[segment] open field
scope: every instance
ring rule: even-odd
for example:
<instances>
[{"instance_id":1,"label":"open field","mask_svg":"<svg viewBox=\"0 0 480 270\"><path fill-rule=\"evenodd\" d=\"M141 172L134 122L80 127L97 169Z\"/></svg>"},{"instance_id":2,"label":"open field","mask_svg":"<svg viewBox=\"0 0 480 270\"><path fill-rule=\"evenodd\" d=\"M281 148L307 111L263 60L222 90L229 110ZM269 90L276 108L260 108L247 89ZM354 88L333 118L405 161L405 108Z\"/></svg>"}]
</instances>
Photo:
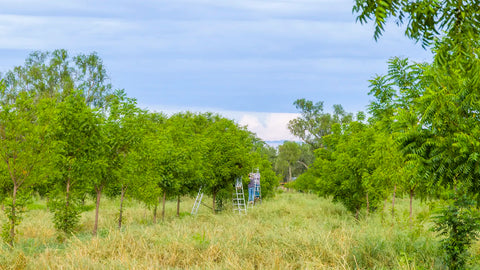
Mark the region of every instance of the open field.
<instances>
[{"instance_id":1,"label":"open field","mask_svg":"<svg viewBox=\"0 0 480 270\"><path fill-rule=\"evenodd\" d=\"M188 215L194 200L186 198L182 204L183 211L180 218L175 218L176 202L168 202L165 223L152 224L152 212L134 201L127 201L124 228L120 231L116 228L117 200L102 200L98 238L90 236L94 215L93 210L84 213L77 233L63 243L57 241L50 214L47 210L43 201L37 201L31 206L18 230L17 246L13 249L3 246L0 251L0 269L219 269L443 269L438 240L433 232L429 231L428 206L416 202L416 217L414 226L410 230L407 221L407 201L400 199L396 219L393 224L387 208L383 220L380 215L371 216L358 222L340 206L313 195L294 193L282 193L253 209L245 216L238 216L228 211L215 215L211 214L209 208L201 207L197 218ZM480 245L477 241L472 250L476 261L480 265ZM6 222L2 215L0 223Z\"/></svg>"}]
</instances>

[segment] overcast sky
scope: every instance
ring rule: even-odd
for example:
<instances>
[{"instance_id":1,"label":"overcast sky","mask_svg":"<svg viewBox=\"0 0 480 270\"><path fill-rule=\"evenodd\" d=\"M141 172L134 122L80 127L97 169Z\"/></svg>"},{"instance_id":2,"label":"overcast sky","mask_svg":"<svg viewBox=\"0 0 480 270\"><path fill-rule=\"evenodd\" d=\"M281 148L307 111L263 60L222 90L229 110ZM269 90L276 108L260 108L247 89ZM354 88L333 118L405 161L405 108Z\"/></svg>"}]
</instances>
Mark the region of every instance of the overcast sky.
<instances>
[{"instance_id":1,"label":"overcast sky","mask_svg":"<svg viewBox=\"0 0 480 270\"><path fill-rule=\"evenodd\" d=\"M429 61L432 55L404 36L402 28L388 27L385 34L378 42L373 41L373 25L359 25L351 11L354 0L156 0L129 1L125 0L80 1L54 0L44 1L28 0L0 1L0 72L4 72L17 65L22 65L29 53L35 50L67 49L71 54L97 52L104 61L114 87L125 89L130 96L136 98L141 106L155 110L170 112L186 110L218 112L248 127L264 140L294 139L286 130L286 122L297 115L292 103L299 97L324 102L328 110L335 104L342 104L347 111L354 112L364 110L369 101L368 82L374 75L386 73L386 61L393 56L408 57L415 61Z\"/></svg>"}]
</instances>

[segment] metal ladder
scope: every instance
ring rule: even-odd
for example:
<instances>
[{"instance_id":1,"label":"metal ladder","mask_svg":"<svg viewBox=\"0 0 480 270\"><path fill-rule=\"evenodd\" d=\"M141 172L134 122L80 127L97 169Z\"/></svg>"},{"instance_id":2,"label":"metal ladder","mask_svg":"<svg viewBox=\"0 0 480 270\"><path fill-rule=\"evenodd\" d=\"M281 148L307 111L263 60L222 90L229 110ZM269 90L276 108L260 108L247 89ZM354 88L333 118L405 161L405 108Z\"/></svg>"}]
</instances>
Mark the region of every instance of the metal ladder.
<instances>
[{"instance_id":1,"label":"metal ladder","mask_svg":"<svg viewBox=\"0 0 480 270\"><path fill-rule=\"evenodd\" d=\"M193 207L191 213L191 215L197 215L199 207L200 207L202 200L203 196L202 187L200 187Z\"/></svg>"},{"instance_id":2,"label":"metal ladder","mask_svg":"<svg viewBox=\"0 0 480 270\"><path fill-rule=\"evenodd\" d=\"M233 195L233 212L236 213L242 214L247 214L247 208L245 202L245 198L244 194L243 183L241 178L237 178L235 185L235 191Z\"/></svg>"}]
</instances>

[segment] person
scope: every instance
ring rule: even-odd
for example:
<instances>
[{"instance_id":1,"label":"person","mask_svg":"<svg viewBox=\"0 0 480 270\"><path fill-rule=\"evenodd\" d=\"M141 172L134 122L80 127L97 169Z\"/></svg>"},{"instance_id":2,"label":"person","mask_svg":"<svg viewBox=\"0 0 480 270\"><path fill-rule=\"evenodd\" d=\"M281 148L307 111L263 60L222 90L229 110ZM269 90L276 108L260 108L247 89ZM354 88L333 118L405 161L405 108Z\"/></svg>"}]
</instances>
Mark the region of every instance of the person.
<instances>
[{"instance_id":1,"label":"person","mask_svg":"<svg viewBox=\"0 0 480 270\"><path fill-rule=\"evenodd\" d=\"M248 185L249 198L249 202L253 202L254 200L254 193L255 181L255 177L253 173L249 173L249 177L250 181Z\"/></svg>"},{"instance_id":2,"label":"person","mask_svg":"<svg viewBox=\"0 0 480 270\"><path fill-rule=\"evenodd\" d=\"M255 188L255 184L257 187L260 187L260 173L256 172L258 173L255 173L253 179L254 177L254 186ZM256 189L254 188L254 194L255 192L254 197L256 198L260 198L260 192L259 188Z\"/></svg>"}]
</instances>

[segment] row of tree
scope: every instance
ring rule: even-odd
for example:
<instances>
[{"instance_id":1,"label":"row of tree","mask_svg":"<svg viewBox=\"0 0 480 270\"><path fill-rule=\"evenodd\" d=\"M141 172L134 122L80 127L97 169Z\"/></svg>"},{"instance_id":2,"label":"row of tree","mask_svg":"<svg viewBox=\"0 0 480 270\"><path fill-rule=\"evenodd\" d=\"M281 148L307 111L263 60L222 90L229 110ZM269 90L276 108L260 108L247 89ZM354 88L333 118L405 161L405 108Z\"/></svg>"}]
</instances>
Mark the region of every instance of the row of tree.
<instances>
[{"instance_id":1,"label":"row of tree","mask_svg":"<svg viewBox=\"0 0 480 270\"><path fill-rule=\"evenodd\" d=\"M94 235L97 231L100 201L103 194L120 197L118 227L122 226L123 202L126 195L143 202L154 210L154 220L156 220L157 205L162 202L164 218L165 200L177 197L177 216L180 210L180 197L195 194L201 186L205 192L213 197L212 208L215 213L216 203L227 198L236 178L245 176L255 168L259 168L262 175L262 196L267 197L271 195L279 180L264 150L265 145L251 133L231 120L209 113L179 113L169 116L140 109L133 98L128 98L123 90L112 90L101 60L96 54L82 55L70 58L65 50L57 50L51 53L37 52L30 55L23 66L16 67L4 75L0 85L0 202L9 221L3 225L2 237L8 243L13 246L17 227L21 220L23 211L34 193L46 198L53 215L55 227L65 235L72 233L78 223L83 203L88 195L96 200ZM244 182L248 184L248 177L244 177Z\"/></svg>"},{"instance_id":2,"label":"row of tree","mask_svg":"<svg viewBox=\"0 0 480 270\"><path fill-rule=\"evenodd\" d=\"M314 191L343 203L351 211L357 214L363 208L368 212L385 204L387 197L392 194L394 205L396 192L403 191L410 195L410 205L415 194L422 197L443 199L447 205L436 214L436 228L444 237L443 244L449 269L465 269L467 261L467 248L478 235L480 227L479 203L480 179L480 59L480 7L478 1L437 1L433 0L411 1L376 1L356 0L353 9L360 23L375 22L375 39L380 37L389 18L394 18L398 24L407 23L406 35L416 41L421 41L424 48L432 46L434 57L432 63L411 63L408 59L392 58L388 64L388 74L371 79L370 95L374 98L368 108L371 117L367 120L362 112L354 118L347 114L344 118L336 105L334 114L323 113L322 103L313 104L309 101L299 100L295 103L302 113L301 117L291 122L292 132L314 147L316 159L307 172L294 182L295 188Z\"/></svg>"}]
</instances>

